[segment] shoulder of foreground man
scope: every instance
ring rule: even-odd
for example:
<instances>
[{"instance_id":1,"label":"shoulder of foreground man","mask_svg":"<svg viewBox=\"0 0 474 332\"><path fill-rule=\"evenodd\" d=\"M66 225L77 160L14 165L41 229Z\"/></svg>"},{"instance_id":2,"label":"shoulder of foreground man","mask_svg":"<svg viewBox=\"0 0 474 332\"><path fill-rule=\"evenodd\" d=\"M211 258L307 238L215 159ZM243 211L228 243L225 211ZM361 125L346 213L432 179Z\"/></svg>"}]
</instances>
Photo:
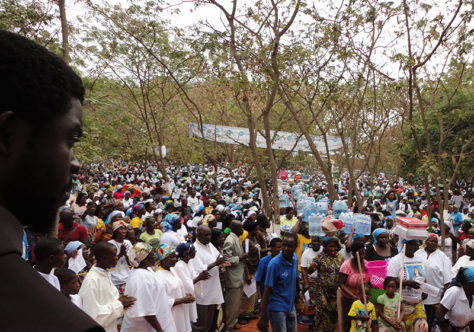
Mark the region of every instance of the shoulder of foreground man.
<instances>
[{"instance_id":1,"label":"shoulder of foreground man","mask_svg":"<svg viewBox=\"0 0 474 332\"><path fill-rule=\"evenodd\" d=\"M2 269L0 276L0 296L2 300L0 306L0 321L2 321L2 331L14 332L27 331L45 331L50 332L75 331L80 332L85 331L89 332L104 331L104 329L85 313L76 306L67 298L52 286L36 271L17 254L13 253L0 256L0 265Z\"/></svg>"}]
</instances>

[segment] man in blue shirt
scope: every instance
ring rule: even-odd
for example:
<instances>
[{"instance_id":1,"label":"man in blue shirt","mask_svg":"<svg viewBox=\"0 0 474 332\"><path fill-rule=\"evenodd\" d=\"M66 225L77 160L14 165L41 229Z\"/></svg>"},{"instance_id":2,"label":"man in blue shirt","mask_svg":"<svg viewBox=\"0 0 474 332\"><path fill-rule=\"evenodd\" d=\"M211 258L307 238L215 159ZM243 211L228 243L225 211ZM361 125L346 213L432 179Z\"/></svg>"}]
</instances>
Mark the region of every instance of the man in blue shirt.
<instances>
[{"instance_id":1,"label":"man in blue shirt","mask_svg":"<svg viewBox=\"0 0 474 332\"><path fill-rule=\"evenodd\" d=\"M296 332L297 328L296 312L295 308L296 290L298 274L298 259L295 253L297 245L297 236L294 234L287 234L283 239L281 253L274 257L268 265L265 281L265 288L262 300L261 310L262 316L258 324L259 330L265 330L268 325L268 320L270 320L273 332Z\"/></svg>"},{"instance_id":2,"label":"man in blue shirt","mask_svg":"<svg viewBox=\"0 0 474 332\"><path fill-rule=\"evenodd\" d=\"M270 242L270 246L271 254L264 257L260 260L256 273L255 280L257 284L257 288L260 292L259 298L263 297L264 291L266 274L268 265L272 259L280 253L282 245L281 246L282 240L279 238L273 238Z\"/></svg>"}]
</instances>

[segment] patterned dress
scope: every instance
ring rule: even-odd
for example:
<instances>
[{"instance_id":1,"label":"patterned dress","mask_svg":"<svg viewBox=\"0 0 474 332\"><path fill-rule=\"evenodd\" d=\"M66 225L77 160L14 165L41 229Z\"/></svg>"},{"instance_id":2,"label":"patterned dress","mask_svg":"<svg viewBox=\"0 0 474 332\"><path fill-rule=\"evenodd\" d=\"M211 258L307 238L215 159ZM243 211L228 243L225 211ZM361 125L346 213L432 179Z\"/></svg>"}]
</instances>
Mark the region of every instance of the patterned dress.
<instances>
[{"instance_id":1,"label":"patterned dress","mask_svg":"<svg viewBox=\"0 0 474 332\"><path fill-rule=\"evenodd\" d=\"M318 274L316 279L310 279L310 284L309 291L311 302L315 310L315 316L314 331L324 331L322 332L332 331L335 329L337 322L337 310L336 297L339 279L339 270L343 262L343 257L338 253L334 258L324 253L316 256L314 260L317 264L317 268Z\"/></svg>"}]
</instances>

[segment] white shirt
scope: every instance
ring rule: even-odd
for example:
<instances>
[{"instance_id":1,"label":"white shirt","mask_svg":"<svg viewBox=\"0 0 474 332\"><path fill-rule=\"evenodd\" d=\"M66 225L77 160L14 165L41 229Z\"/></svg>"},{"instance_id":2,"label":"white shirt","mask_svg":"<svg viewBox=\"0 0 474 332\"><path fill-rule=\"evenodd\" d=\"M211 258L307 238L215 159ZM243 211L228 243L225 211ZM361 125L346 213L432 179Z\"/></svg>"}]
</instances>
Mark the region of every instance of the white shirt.
<instances>
[{"instance_id":1,"label":"white shirt","mask_svg":"<svg viewBox=\"0 0 474 332\"><path fill-rule=\"evenodd\" d=\"M402 257L402 253L399 254L390 259L388 263L387 275L393 277L398 278L400 277L400 273L403 267L403 280L412 280L420 282L424 282L426 275L424 271L424 266L426 262L426 258L424 257L417 251L412 259L405 256L404 263L404 268L401 264ZM422 292L420 289L416 289L408 287L403 287L402 292L402 298L409 303L416 303L421 300Z\"/></svg>"},{"instance_id":2,"label":"white shirt","mask_svg":"<svg viewBox=\"0 0 474 332\"><path fill-rule=\"evenodd\" d=\"M177 235L180 242L186 242L186 236L188 235L188 231L185 225L183 224L182 224L180 229L177 230Z\"/></svg>"},{"instance_id":3,"label":"white shirt","mask_svg":"<svg viewBox=\"0 0 474 332\"><path fill-rule=\"evenodd\" d=\"M174 248L175 248L180 244L182 243L179 239L177 232L171 230L162 234L160 241L161 244L166 244Z\"/></svg>"},{"instance_id":4,"label":"white shirt","mask_svg":"<svg viewBox=\"0 0 474 332\"><path fill-rule=\"evenodd\" d=\"M127 262L125 256L123 256L118 259L117 265L111 271L111 279L114 285L122 285L126 283L128 279L130 273L130 269ZM133 247L130 241L125 239L121 244L113 239L108 242L114 245L117 249L117 256L119 255L121 246L124 244L127 252Z\"/></svg>"},{"instance_id":5,"label":"white shirt","mask_svg":"<svg viewBox=\"0 0 474 332\"><path fill-rule=\"evenodd\" d=\"M473 267L474 265L474 260L471 260L469 255L463 255L458 259L456 263L451 269L451 277L454 278L456 277L461 267Z\"/></svg>"},{"instance_id":6,"label":"white shirt","mask_svg":"<svg viewBox=\"0 0 474 332\"><path fill-rule=\"evenodd\" d=\"M191 294L195 297L195 290L193 280L195 276L194 272L191 265L190 266L189 261L187 265L184 261L180 260L175 264L174 271L181 280L184 286L185 292ZM197 322L197 311L196 302L192 302L194 303L184 304L188 308L190 315L191 322Z\"/></svg>"},{"instance_id":7,"label":"white shirt","mask_svg":"<svg viewBox=\"0 0 474 332\"><path fill-rule=\"evenodd\" d=\"M317 253L311 248L306 248L301 257L301 267L307 268L308 267L313 263L313 260L316 255L322 252L322 246ZM313 278L313 279L317 277L317 271L314 271L309 277Z\"/></svg>"},{"instance_id":8,"label":"white shirt","mask_svg":"<svg viewBox=\"0 0 474 332\"><path fill-rule=\"evenodd\" d=\"M50 274L45 274L39 271L37 271L40 275L54 287L59 291L61 290L60 285L59 279L51 272Z\"/></svg>"},{"instance_id":9,"label":"white shirt","mask_svg":"<svg viewBox=\"0 0 474 332\"><path fill-rule=\"evenodd\" d=\"M222 304L224 301L219 274L219 267L217 266L208 271L211 276L210 279L198 282L195 286L196 303L200 305L207 305ZM188 263L192 266L195 276L207 269L207 266L215 262L220 255L219 251L214 247L212 243L205 245L196 240L194 244L196 251L196 256Z\"/></svg>"},{"instance_id":10,"label":"white shirt","mask_svg":"<svg viewBox=\"0 0 474 332\"><path fill-rule=\"evenodd\" d=\"M131 207L133 203L133 199L131 198L128 199L128 200L124 198L123 197L123 201L122 199L123 203L124 209L127 209Z\"/></svg>"},{"instance_id":11,"label":"white shirt","mask_svg":"<svg viewBox=\"0 0 474 332\"><path fill-rule=\"evenodd\" d=\"M188 204L191 208L193 212L196 212L200 204L199 203L199 199L195 196L194 198L190 196L187 199Z\"/></svg>"},{"instance_id":12,"label":"white shirt","mask_svg":"<svg viewBox=\"0 0 474 332\"><path fill-rule=\"evenodd\" d=\"M126 332L133 332L137 331L144 332L154 332L155 330L146 320L144 317L147 316L155 315L162 329L166 332L177 332L176 327L171 312L171 308L175 300L169 298L165 291L163 283L157 278L153 270L149 267L148 269L133 269L130 274L129 279L125 288L125 293L137 299L134 306L126 311L122 326L121 331Z\"/></svg>"},{"instance_id":13,"label":"white shirt","mask_svg":"<svg viewBox=\"0 0 474 332\"><path fill-rule=\"evenodd\" d=\"M439 292L437 296L428 295L428 297L422 302L427 305L437 304L440 302L442 291L445 285L451 281L451 262L447 256L443 252L438 249L436 250L428 256L428 254L425 249L419 249L416 253L425 258L426 262L424 267L426 275L426 283L438 288Z\"/></svg>"},{"instance_id":14,"label":"white shirt","mask_svg":"<svg viewBox=\"0 0 474 332\"><path fill-rule=\"evenodd\" d=\"M346 251L346 247L344 243L341 247L341 250L339 252L342 256L344 260L344 261L352 258L352 254L349 250L349 252Z\"/></svg>"},{"instance_id":15,"label":"white shirt","mask_svg":"<svg viewBox=\"0 0 474 332\"><path fill-rule=\"evenodd\" d=\"M450 262L453 262L452 247L452 240L450 237L446 237L445 240L445 246L444 251L443 251L450 260ZM440 249L441 247L442 241L441 236L438 240L438 243ZM451 264L452 266L452 263Z\"/></svg>"},{"instance_id":16,"label":"white shirt","mask_svg":"<svg viewBox=\"0 0 474 332\"><path fill-rule=\"evenodd\" d=\"M82 310L83 310L82 302L82 298L77 294L73 294L69 295L71 302L75 304L76 306Z\"/></svg>"},{"instance_id":17,"label":"white shirt","mask_svg":"<svg viewBox=\"0 0 474 332\"><path fill-rule=\"evenodd\" d=\"M160 268L156 273L156 275L164 284L167 295L174 300L184 297L186 293L182 282L172 267L169 271ZM181 304L172 307L171 310L172 314L176 327L177 331L182 332L191 332L191 319L189 309L185 304Z\"/></svg>"},{"instance_id":18,"label":"white shirt","mask_svg":"<svg viewBox=\"0 0 474 332\"><path fill-rule=\"evenodd\" d=\"M467 325L470 321L474 320L474 307L469 307L469 303L464 290L462 287L452 286L445 293L440 303L448 310L447 314L445 316L450 322L453 325L457 327L463 327Z\"/></svg>"},{"instance_id":19,"label":"white shirt","mask_svg":"<svg viewBox=\"0 0 474 332\"><path fill-rule=\"evenodd\" d=\"M82 299L83 310L98 323L108 332L117 332L117 319L123 315L124 309L122 304L119 300L119 293L117 289L114 285L111 280L110 272L100 268L93 266L85 278L80 289L79 294Z\"/></svg>"}]
</instances>

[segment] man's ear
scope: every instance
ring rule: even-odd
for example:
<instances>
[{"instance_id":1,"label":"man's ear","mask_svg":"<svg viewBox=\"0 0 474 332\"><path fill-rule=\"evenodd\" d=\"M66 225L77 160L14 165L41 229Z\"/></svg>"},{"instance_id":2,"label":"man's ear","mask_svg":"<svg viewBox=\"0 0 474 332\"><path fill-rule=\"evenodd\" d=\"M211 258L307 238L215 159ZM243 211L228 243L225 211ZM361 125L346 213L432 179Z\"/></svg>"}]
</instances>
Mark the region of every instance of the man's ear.
<instances>
[{"instance_id":1,"label":"man's ear","mask_svg":"<svg viewBox=\"0 0 474 332\"><path fill-rule=\"evenodd\" d=\"M24 120L20 119L13 111L7 111L0 114L0 157L7 158L11 156L15 153L17 148L24 146L27 140L27 126Z\"/></svg>"}]
</instances>

